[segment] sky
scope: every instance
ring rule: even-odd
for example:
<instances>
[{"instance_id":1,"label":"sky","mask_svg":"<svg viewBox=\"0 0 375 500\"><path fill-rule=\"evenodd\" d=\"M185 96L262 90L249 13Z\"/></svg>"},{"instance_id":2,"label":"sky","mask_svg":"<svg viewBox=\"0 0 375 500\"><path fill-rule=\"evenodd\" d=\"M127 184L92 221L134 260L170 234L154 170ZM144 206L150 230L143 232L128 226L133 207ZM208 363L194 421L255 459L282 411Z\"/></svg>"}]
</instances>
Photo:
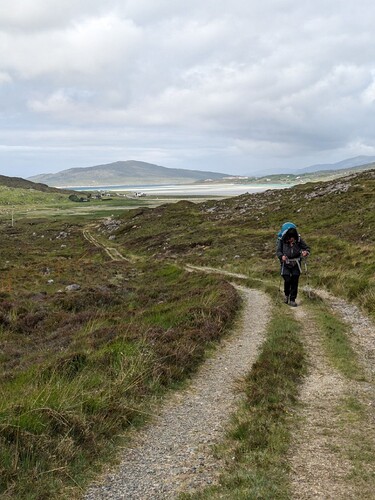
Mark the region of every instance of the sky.
<instances>
[{"instance_id":1,"label":"sky","mask_svg":"<svg viewBox=\"0 0 375 500\"><path fill-rule=\"evenodd\" d=\"M375 155L375 1L313 0L188 0L0 0L0 174L24 177L76 167L85 167L122 160L140 160L168 167L216 171L236 175L249 175L338 161L358 155Z\"/></svg>"}]
</instances>

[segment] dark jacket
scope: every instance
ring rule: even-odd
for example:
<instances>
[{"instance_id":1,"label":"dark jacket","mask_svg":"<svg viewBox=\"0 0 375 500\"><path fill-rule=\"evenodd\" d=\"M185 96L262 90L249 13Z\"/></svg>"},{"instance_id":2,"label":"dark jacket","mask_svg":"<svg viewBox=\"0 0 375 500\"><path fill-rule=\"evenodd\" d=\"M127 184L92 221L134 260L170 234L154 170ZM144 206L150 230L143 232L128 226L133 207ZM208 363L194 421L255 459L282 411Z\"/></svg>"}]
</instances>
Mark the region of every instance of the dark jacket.
<instances>
[{"instance_id":1,"label":"dark jacket","mask_svg":"<svg viewBox=\"0 0 375 500\"><path fill-rule=\"evenodd\" d=\"M294 229L295 233L289 231L285 234L283 238L278 240L276 254L280 261L281 267L281 275L300 275L300 262L302 251L304 250L310 253L310 248ZM295 241L292 246L289 242L290 235L295 237ZM284 254L288 260L285 262L281 261ZM298 259L298 262L295 260L294 259ZM289 259L293 259L291 262Z\"/></svg>"}]
</instances>

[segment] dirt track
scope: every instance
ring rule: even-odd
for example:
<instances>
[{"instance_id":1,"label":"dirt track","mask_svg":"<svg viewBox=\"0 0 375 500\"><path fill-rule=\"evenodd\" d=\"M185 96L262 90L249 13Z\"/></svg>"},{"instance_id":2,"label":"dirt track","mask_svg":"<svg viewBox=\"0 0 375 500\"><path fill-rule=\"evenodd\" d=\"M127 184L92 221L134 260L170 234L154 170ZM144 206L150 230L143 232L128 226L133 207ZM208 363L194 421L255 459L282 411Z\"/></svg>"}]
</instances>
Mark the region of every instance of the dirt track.
<instances>
[{"instance_id":1,"label":"dirt track","mask_svg":"<svg viewBox=\"0 0 375 500\"><path fill-rule=\"evenodd\" d=\"M86 229L83 232L83 234L84 238L95 246L104 250L111 259L112 260L116 261L118 260L122 260L129 261L129 259L125 258L117 249L113 247L109 247L102 244Z\"/></svg>"}]
</instances>

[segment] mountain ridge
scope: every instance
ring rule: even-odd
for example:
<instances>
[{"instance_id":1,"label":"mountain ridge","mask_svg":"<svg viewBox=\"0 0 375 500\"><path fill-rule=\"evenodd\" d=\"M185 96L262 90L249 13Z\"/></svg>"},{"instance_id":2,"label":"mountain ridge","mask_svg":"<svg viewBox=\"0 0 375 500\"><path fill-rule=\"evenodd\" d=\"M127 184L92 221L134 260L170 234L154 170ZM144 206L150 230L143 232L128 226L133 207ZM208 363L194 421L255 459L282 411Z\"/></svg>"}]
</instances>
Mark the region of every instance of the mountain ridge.
<instances>
[{"instance_id":1,"label":"mountain ridge","mask_svg":"<svg viewBox=\"0 0 375 500\"><path fill-rule=\"evenodd\" d=\"M207 181L221 181L245 178L258 181L264 177L290 174L295 176L328 172L337 172L341 170L359 168L372 168L375 161L375 156L368 156L362 155L331 163L317 164L297 169L285 169L279 172L267 169L250 176L220 173L209 171L169 168L146 162L134 160L120 161L88 167L76 167L63 170L56 173L47 173L35 175L27 178L28 181L60 188L66 187L73 188L82 187L121 186L126 185L130 186L164 184L188 184Z\"/></svg>"},{"instance_id":2,"label":"mountain ridge","mask_svg":"<svg viewBox=\"0 0 375 500\"><path fill-rule=\"evenodd\" d=\"M334 163L317 164L302 168L303 169L298 169L297 173L306 173L322 171L331 170L339 170L343 169L363 166L375 162L375 156L369 156L361 155L354 157L350 158Z\"/></svg>"},{"instance_id":3,"label":"mountain ridge","mask_svg":"<svg viewBox=\"0 0 375 500\"><path fill-rule=\"evenodd\" d=\"M174 183L175 184L181 184L192 183L209 179L219 179L231 176L225 174L216 172L184 169L169 168L154 164L134 160L120 161L89 167L80 167L64 170L54 174L42 174L33 176L27 179L34 182L41 182L58 187L74 187L84 186L89 187L125 185Z\"/></svg>"}]
</instances>

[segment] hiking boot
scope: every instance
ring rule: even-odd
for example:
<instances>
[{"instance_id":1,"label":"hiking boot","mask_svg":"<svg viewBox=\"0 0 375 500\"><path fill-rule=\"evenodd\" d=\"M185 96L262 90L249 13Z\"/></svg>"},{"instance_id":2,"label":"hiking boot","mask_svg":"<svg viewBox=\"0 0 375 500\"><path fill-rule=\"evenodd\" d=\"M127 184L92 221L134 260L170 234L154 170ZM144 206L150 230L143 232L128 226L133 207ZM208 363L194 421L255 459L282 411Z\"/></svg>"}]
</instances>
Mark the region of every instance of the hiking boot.
<instances>
[{"instance_id":1,"label":"hiking boot","mask_svg":"<svg viewBox=\"0 0 375 500\"><path fill-rule=\"evenodd\" d=\"M285 296L284 299L284 303L287 304L289 303L289 296Z\"/></svg>"},{"instance_id":2,"label":"hiking boot","mask_svg":"<svg viewBox=\"0 0 375 500\"><path fill-rule=\"evenodd\" d=\"M297 303L293 300L290 301L290 306L293 307L297 307Z\"/></svg>"}]
</instances>

